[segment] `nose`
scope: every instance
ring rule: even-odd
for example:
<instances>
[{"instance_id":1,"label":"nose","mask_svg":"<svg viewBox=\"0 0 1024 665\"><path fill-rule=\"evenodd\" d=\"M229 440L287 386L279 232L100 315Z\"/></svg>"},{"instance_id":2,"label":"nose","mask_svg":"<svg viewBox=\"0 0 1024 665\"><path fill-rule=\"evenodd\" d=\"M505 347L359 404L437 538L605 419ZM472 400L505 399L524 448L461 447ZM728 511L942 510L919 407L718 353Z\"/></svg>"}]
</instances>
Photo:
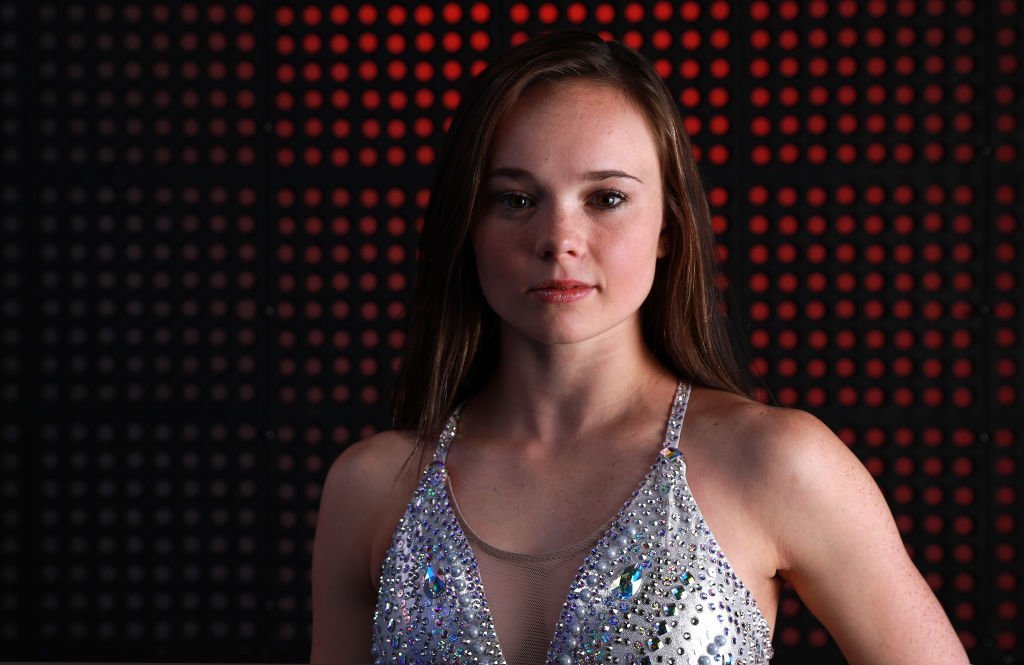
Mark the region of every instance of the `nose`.
<instances>
[{"instance_id":1,"label":"nose","mask_svg":"<svg viewBox=\"0 0 1024 665\"><path fill-rule=\"evenodd\" d=\"M585 244L583 234L584 220L566 205L551 203L546 210L541 210L539 214L535 216L535 252L538 257L545 259L555 258L566 255L578 258L583 255Z\"/></svg>"}]
</instances>

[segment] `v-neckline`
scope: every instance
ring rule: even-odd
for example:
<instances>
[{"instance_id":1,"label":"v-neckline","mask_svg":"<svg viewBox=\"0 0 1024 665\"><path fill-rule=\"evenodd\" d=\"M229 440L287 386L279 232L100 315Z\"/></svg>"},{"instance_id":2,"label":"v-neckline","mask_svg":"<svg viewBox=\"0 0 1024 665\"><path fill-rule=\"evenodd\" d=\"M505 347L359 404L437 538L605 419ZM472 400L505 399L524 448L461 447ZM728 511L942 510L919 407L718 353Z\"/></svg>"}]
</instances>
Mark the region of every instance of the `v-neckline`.
<instances>
[{"instance_id":1,"label":"v-neckline","mask_svg":"<svg viewBox=\"0 0 1024 665\"><path fill-rule=\"evenodd\" d=\"M445 482L448 501L462 533L470 543L478 545L486 552L492 556L526 562L538 562L567 557L572 554L582 551L589 552L593 547L592 543L596 543L604 536L619 516L616 512L609 520L603 523L591 533L577 542L560 547L554 550L537 553L524 553L505 550L489 543L477 534L468 523L462 514L450 482L450 477L446 473Z\"/></svg>"},{"instance_id":2,"label":"v-neckline","mask_svg":"<svg viewBox=\"0 0 1024 665\"><path fill-rule=\"evenodd\" d=\"M572 589L578 584L599 552L600 544L615 533L616 529L637 499L651 482L659 468L665 463L676 462L682 464L685 472L685 461L678 447L679 436L690 394L691 384L684 380L678 382L673 398L662 444L657 457L639 483L627 498L622 506L597 534L597 539L589 549L566 591L559 609L559 617L569 610L573 599ZM481 610L486 616L501 663L507 662L487 596L487 591L480 576L476 554L471 545L466 529L472 530L468 524L464 524L457 511L453 506L457 506L446 463L447 447L455 437L460 409L456 409L450 419L439 451L443 456L440 460L444 477L445 496L447 500L443 504L451 517L459 536L466 542L468 556L472 563L471 569L481 592ZM546 664L559 632L557 624L552 629L545 656ZM526 554L522 556L544 556L552 553L542 553L538 555ZM561 552L563 548L552 552Z\"/></svg>"}]
</instances>

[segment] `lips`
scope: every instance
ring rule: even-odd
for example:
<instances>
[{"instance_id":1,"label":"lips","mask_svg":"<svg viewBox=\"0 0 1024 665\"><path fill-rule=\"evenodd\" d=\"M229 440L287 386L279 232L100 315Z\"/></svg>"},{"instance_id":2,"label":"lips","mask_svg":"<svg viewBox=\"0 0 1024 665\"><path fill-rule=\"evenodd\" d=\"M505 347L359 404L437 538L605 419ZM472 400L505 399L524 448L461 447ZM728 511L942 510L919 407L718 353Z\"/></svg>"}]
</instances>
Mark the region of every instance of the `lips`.
<instances>
[{"instance_id":1,"label":"lips","mask_svg":"<svg viewBox=\"0 0 1024 665\"><path fill-rule=\"evenodd\" d=\"M575 280L545 280L532 287L530 292L545 303L564 303L576 301L588 295L595 287Z\"/></svg>"}]
</instances>

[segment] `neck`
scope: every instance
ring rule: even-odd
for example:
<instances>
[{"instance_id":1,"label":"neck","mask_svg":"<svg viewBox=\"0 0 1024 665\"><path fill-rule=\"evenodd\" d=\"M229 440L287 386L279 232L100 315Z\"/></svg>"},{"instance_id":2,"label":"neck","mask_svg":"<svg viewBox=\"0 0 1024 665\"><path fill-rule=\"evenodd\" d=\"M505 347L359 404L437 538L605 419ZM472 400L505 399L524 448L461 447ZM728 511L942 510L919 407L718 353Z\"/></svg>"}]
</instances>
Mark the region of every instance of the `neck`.
<instances>
[{"instance_id":1,"label":"neck","mask_svg":"<svg viewBox=\"0 0 1024 665\"><path fill-rule=\"evenodd\" d=\"M569 344L545 344L502 329L498 363L494 373L479 394L472 399L497 430L516 440L555 445L600 431L628 416L659 389L674 388L676 379L669 370L659 363L643 342L638 325L631 335L616 335Z\"/></svg>"}]
</instances>

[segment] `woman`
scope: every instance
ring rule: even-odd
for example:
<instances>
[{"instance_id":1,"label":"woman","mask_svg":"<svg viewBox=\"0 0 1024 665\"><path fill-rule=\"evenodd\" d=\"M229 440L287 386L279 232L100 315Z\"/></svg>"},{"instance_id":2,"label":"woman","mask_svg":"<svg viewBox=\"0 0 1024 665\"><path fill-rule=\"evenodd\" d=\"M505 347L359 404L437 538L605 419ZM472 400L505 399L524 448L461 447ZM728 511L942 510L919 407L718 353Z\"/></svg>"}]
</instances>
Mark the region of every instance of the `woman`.
<instances>
[{"instance_id":1,"label":"woman","mask_svg":"<svg viewBox=\"0 0 1024 665\"><path fill-rule=\"evenodd\" d=\"M507 52L478 77L455 116L421 237L421 262L412 312L409 348L396 396L396 428L350 446L333 465L324 486L313 557L313 662L430 662L674 662L692 665L769 662L780 589L786 579L832 634L850 663L966 663L966 655L934 595L909 560L883 497L862 465L824 425L805 412L765 406L749 399L716 300L713 232L699 176L671 96L650 65L629 49L582 32L547 34Z\"/></svg>"}]
</instances>

